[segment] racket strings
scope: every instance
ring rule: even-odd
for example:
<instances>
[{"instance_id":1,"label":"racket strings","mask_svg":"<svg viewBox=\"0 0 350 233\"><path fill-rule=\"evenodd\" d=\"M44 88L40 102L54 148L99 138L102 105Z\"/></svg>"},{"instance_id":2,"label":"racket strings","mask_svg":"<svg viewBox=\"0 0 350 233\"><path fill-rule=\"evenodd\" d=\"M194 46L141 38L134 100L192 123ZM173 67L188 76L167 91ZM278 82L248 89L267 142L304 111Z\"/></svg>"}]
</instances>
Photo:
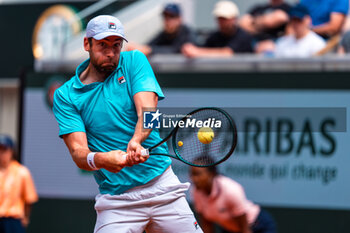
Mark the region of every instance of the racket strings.
<instances>
[{"instance_id":1,"label":"racket strings","mask_svg":"<svg viewBox=\"0 0 350 233\"><path fill-rule=\"evenodd\" d=\"M235 129L231 123L230 119L222 112L214 109L203 109L191 115L192 117L188 118L187 121L200 121L204 123L204 127L191 127L179 128L174 139L176 143L175 148L181 158L194 165L207 166L215 164L225 159L232 153L232 149L234 146L234 135ZM180 140L182 142L181 146L177 145ZM199 132L202 128L203 132Z\"/></svg>"}]
</instances>

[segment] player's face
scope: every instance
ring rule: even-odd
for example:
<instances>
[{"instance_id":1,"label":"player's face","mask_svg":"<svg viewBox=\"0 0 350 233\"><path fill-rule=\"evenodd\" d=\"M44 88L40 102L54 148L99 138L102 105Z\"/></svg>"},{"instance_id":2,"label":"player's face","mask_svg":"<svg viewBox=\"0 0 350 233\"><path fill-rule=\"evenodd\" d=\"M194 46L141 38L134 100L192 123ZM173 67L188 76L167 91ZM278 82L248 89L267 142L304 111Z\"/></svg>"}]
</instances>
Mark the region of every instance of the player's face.
<instances>
[{"instance_id":1,"label":"player's face","mask_svg":"<svg viewBox=\"0 0 350 233\"><path fill-rule=\"evenodd\" d=\"M236 22L236 18L229 18L219 17L218 16L217 21L219 28L220 32L224 34L230 35L234 31Z\"/></svg>"},{"instance_id":2,"label":"player's face","mask_svg":"<svg viewBox=\"0 0 350 233\"><path fill-rule=\"evenodd\" d=\"M0 167L6 167L10 162L12 158L12 149L2 146L0 146Z\"/></svg>"},{"instance_id":3,"label":"player's face","mask_svg":"<svg viewBox=\"0 0 350 233\"><path fill-rule=\"evenodd\" d=\"M190 176L191 178L193 183L197 189L205 191L211 186L211 182L213 178L213 176L211 172L209 172L207 168L193 167L192 166L190 172Z\"/></svg>"},{"instance_id":4,"label":"player's face","mask_svg":"<svg viewBox=\"0 0 350 233\"><path fill-rule=\"evenodd\" d=\"M163 14L164 28L165 31L170 34L176 32L180 26L181 24L181 18L178 16L170 14L165 14L167 13Z\"/></svg>"},{"instance_id":5,"label":"player's face","mask_svg":"<svg viewBox=\"0 0 350 233\"><path fill-rule=\"evenodd\" d=\"M98 72L106 74L110 74L117 68L123 43L123 38L116 36L110 36L100 40L96 40L92 38L92 43L89 43L87 38L85 38L84 43L85 50L89 52L91 65L92 64Z\"/></svg>"}]
</instances>

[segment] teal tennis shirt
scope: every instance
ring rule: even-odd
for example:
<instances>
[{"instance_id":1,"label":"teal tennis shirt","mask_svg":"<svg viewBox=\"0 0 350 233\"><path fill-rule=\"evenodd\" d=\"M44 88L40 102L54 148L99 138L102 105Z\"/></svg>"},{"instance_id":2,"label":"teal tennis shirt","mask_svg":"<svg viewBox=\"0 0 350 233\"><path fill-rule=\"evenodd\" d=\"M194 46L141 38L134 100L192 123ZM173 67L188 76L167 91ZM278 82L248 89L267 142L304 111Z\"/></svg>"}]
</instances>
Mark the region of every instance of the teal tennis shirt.
<instances>
[{"instance_id":1,"label":"teal tennis shirt","mask_svg":"<svg viewBox=\"0 0 350 233\"><path fill-rule=\"evenodd\" d=\"M165 98L156 79L152 69L145 55L138 51L130 51L128 52L121 52L118 67L104 82L97 82L85 85L79 79L80 74L86 69L89 64L89 60L85 61L77 67L75 75L68 81L55 91L53 111L58 122L60 136L75 132L85 132L87 136L88 144L91 151L96 152L107 152L113 150L119 150L126 151L128 142L132 138L138 118L133 98L136 93L145 91L157 93L159 100ZM171 159L164 156L150 156L146 162L130 167L126 167L116 174L103 169L94 172L95 178L99 186L100 193L115 195L120 194L129 189L144 184L163 173L171 163ZM142 146L147 148L152 146L161 140L158 130L154 129L149 136L143 143ZM162 153L168 153L168 149L165 143L155 149L155 152Z\"/></svg>"}]
</instances>

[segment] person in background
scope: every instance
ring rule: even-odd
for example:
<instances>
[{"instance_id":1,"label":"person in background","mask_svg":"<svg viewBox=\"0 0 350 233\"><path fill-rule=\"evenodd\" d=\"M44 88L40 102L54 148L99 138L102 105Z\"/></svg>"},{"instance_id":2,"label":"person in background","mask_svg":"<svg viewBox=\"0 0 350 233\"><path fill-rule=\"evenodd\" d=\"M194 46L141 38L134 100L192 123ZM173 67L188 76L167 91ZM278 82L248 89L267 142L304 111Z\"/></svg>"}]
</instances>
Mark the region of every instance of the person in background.
<instances>
[{"instance_id":1,"label":"person in background","mask_svg":"<svg viewBox=\"0 0 350 233\"><path fill-rule=\"evenodd\" d=\"M0 233L25 233L25 228L29 222L30 213L32 204L38 200L38 196L29 170L14 159L14 144L11 138L6 135L0 135Z\"/></svg>"},{"instance_id":2,"label":"person in background","mask_svg":"<svg viewBox=\"0 0 350 233\"><path fill-rule=\"evenodd\" d=\"M348 12L349 8L349 0L301 0L300 2L307 8L310 14L312 21L312 30L316 33L322 36L323 38L327 39L331 37L340 33L345 22L346 16Z\"/></svg>"},{"instance_id":3,"label":"person in background","mask_svg":"<svg viewBox=\"0 0 350 233\"><path fill-rule=\"evenodd\" d=\"M338 54L343 55L349 53L350 53L350 31L348 31L343 35L338 48Z\"/></svg>"},{"instance_id":4,"label":"person in background","mask_svg":"<svg viewBox=\"0 0 350 233\"><path fill-rule=\"evenodd\" d=\"M298 4L291 9L290 14L290 20L291 26L294 32L292 35L288 35L284 36L277 40L275 52L275 57L310 57L314 55L326 46L326 43L323 38L318 35L309 28L311 24L311 19L309 15L308 10L304 5Z\"/></svg>"},{"instance_id":5,"label":"person in background","mask_svg":"<svg viewBox=\"0 0 350 233\"><path fill-rule=\"evenodd\" d=\"M285 35L286 31L286 27L289 20L288 13L291 7L290 5L284 2L284 0L269 0L269 2L265 4L260 4L255 6L246 14L240 19L240 26L254 36L254 41L256 42L254 48L256 53L260 53L264 52L268 50L273 50L275 40L280 37Z\"/></svg>"},{"instance_id":6,"label":"person in background","mask_svg":"<svg viewBox=\"0 0 350 233\"><path fill-rule=\"evenodd\" d=\"M204 232L207 233L214 233L214 222L227 231L224 232L247 233L276 233L276 225L270 214L257 205L247 199L243 187L235 181L218 173L215 166L210 167L190 167L190 177L195 187L192 190L192 195L194 203L194 207L199 217L199 221Z\"/></svg>"},{"instance_id":7,"label":"person in background","mask_svg":"<svg viewBox=\"0 0 350 233\"><path fill-rule=\"evenodd\" d=\"M128 43L127 48L128 51L135 50L139 50L147 56L154 54L170 54L181 53L181 48L184 44L189 42L194 44L194 34L189 27L183 24L181 14L181 10L178 4L170 3L165 6L165 7L162 13L163 19L164 28L155 38L150 41L148 45L142 45L130 42Z\"/></svg>"},{"instance_id":8,"label":"person in background","mask_svg":"<svg viewBox=\"0 0 350 233\"><path fill-rule=\"evenodd\" d=\"M207 39L203 46L199 47L193 44L189 43L185 44L182 49L183 54L188 57L229 57L236 53L249 53L253 52L252 45L252 36L237 25L237 21L239 16L239 10L235 3L228 1L219 1L214 8L213 13L216 18L218 25L218 31L213 32Z\"/></svg>"}]
</instances>

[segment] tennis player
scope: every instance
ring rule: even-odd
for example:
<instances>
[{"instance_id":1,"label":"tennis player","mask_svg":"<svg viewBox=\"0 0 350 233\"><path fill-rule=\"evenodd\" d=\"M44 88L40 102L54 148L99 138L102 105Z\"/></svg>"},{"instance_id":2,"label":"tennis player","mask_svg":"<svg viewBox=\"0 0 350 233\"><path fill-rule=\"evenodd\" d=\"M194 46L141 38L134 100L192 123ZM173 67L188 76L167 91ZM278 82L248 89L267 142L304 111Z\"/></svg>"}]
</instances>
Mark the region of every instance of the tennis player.
<instances>
[{"instance_id":1,"label":"tennis player","mask_svg":"<svg viewBox=\"0 0 350 233\"><path fill-rule=\"evenodd\" d=\"M123 26L117 18L105 15L101 15L94 18L88 23L84 40L84 48L89 54L89 58L77 67L75 75L55 92L53 110L59 125L59 134L64 140L74 161L79 168L92 171L99 186L100 193L96 197L95 207L97 214L97 219L94 232L98 233L149 232L202 232L185 198L185 192L189 187L189 183L180 183L170 166L171 162L170 158L162 156L141 156L141 150L151 146L160 141L159 132L155 130L143 130L143 108L157 108L157 101L164 98L163 94L146 57L139 51L121 52L123 41L127 41L124 34ZM160 153L167 153L167 148L165 144L154 149ZM124 157L125 152L129 155Z\"/></svg>"}]
</instances>

